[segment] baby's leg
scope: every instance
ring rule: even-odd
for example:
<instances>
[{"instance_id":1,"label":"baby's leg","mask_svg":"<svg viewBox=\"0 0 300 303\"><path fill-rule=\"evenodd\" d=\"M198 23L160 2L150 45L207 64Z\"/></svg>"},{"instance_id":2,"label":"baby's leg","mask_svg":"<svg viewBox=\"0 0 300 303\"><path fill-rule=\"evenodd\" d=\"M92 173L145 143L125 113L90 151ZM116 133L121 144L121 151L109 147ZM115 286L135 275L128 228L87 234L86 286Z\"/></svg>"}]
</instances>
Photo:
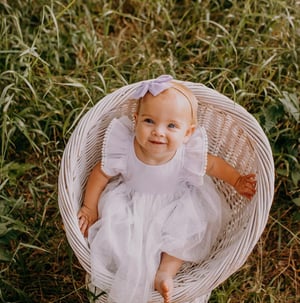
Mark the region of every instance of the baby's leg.
<instances>
[{"instance_id":1,"label":"baby's leg","mask_svg":"<svg viewBox=\"0 0 300 303\"><path fill-rule=\"evenodd\" d=\"M164 299L164 303L170 303L172 291L173 291L173 278L179 270L183 262L183 261L175 257L171 256L166 253L162 253L160 265L156 274L154 285L155 289L161 294Z\"/></svg>"}]
</instances>

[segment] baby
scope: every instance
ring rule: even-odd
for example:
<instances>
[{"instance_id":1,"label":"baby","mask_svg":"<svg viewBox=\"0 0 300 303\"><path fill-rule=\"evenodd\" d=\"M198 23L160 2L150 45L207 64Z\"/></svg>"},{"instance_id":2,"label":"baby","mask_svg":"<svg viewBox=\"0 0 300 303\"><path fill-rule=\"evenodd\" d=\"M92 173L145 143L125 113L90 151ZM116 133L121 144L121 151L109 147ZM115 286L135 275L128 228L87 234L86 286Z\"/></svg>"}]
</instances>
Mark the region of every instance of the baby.
<instances>
[{"instance_id":1,"label":"baby","mask_svg":"<svg viewBox=\"0 0 300 303\"><path fill-rule=\"evenodd\" d=\"M83 204L78 214L80 228L83 234L88 236L91 249L92 282L101 289L105 290L114 302L146 303L149 299L153 288L161 294L165 303L171 302L173 287L173 279L184 261L198 262L207 256L222 226L223 202L213 183L208 176L218 178L233 186L238 193L249 199L256 193L256 182L254 174L242 175L224 160L208 153L208 144L205 129L197 126L197 99L188 88L172 80L171 76L163 76L142 83L136 94L138 102L133 124L127 117L113 120L107 131L101 160L94 168L88 180ZM103 285L98 275L107 273L112 276L112 286Z\"/></svg>"}]
</instances>

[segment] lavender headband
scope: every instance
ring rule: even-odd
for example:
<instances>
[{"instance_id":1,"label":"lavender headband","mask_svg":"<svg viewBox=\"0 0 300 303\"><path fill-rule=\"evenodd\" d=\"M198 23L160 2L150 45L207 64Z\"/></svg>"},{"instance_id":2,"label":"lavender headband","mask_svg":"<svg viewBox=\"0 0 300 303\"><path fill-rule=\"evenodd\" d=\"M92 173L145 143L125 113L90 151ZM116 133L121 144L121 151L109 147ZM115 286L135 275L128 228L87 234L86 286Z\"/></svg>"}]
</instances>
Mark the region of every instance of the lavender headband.
<instances>
[{"instance_id":1,"label":"lavender headband","mask_svg":"<svg viewBox=\"0 0 300 303\"><path fill-rule=\"evenodd\" d=\"M168 75L162 75L158 77L158 78L141 82L140 86L138 87L132 96L134 99L138 99L143 97L145 96L147 92L149 92L154 96L156 96L165 90L171 87L172 86L170 82L173 78L172 76Z\"/></svg>"}]
</instances>

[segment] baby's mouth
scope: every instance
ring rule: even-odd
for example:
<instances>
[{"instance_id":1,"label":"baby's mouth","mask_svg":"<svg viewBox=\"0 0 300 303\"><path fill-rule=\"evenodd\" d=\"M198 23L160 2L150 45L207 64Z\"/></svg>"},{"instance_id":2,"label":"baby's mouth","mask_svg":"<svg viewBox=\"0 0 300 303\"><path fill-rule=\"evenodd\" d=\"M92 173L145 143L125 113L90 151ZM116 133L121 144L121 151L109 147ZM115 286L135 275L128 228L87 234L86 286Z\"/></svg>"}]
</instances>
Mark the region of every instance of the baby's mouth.
<instances>
[{"instance_id":1,"label":"baby's mouth","mask_svg":"<svg viewBox=\"0 0 300 303\"><path fill-rule=\"evenodd\" d=\"M165 144L165 142L153 140L149 140L150 143L160 145Z\"/></svg>"}]
</instances>

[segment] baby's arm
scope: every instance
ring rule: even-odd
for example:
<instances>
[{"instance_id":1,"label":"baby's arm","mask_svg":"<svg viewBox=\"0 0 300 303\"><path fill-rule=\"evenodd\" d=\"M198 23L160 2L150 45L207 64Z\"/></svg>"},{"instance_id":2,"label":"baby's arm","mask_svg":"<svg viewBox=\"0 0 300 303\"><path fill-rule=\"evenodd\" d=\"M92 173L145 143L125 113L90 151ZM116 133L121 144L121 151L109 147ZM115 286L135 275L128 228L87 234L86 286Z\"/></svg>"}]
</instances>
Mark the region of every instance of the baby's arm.
<instances>
[{"instance_id":1,"label":"baby's arm","mask_svg":"<svg viewBox=\"0 0 300 303\"><path fill-rule=\"evenodd\" d=\"M252 199L256 191L256 183L255 174L240 175L238 171L221 158L208 154L207 169L206 173L211 176L218 178L233 186L238 193L244 196L249 199Z\"/></svg>"},{"instance_id":2,"label":"baby's arm","mask_svg":"<svg viewBox=\"0 0 300 303\"><path fill-rule=\"evenodd\" d=\"M83 204L81 208L78 213L79 224L81 232L86 236L88 232L89 227L98 219L98 201L100 196L102 192L105 188L110 178L104 174L101 169L101 165L99 161L93 169L88 179Z\"/></svg>"}]
</instances>

